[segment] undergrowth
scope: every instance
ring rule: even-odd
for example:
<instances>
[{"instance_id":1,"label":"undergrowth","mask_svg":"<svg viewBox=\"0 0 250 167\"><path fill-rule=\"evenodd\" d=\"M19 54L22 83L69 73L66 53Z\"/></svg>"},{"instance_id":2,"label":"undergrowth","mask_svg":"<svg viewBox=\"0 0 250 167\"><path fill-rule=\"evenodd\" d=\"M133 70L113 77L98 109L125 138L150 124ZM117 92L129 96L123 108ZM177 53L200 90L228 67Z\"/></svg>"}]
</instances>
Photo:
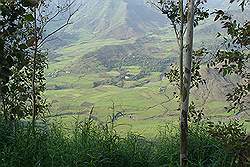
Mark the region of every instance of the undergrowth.
<instances>
[{"instance_id":1,"label":"undergrowth","mask_svg":"<svg viewBox=\"0 0 250 167\"><path fill-rule=\"evenodd\" d=\"M134 133L129 133L124 137L120 136L112 127L106 124L101 124L92 121L82 122L77 122L73 132L69 132L63 128L60 124L56 125L55 124L37 127L34 132L30 126L18 125L15 129L11 128L2 121L0 124L0 166L3 167L60 167L178 167L179 157L179 134L177 128L170 124L160 127L158 135L149 139ZM234 158L232 153L226 149L222 142L208 134L205 125L191 125L189 132L189 166L194 167L225 167L236 166L231 162Z\"/></svg>"}]
</instances>

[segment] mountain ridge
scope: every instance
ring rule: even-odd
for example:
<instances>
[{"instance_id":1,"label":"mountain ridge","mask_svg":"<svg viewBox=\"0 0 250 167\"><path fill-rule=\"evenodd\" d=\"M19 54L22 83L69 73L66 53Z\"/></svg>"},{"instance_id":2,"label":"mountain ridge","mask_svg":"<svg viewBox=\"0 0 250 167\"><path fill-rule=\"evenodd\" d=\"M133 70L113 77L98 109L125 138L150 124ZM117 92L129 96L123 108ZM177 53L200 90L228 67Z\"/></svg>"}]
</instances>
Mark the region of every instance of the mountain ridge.
<instances>
[{"instance_id":1,"label":"mountain ridge","mask_svg":"<svg viewBox=\"0 0 250 167\"><path fill-rule=\"evenodd\" d=\"M101 38L129 39L129 38L141 36L147 32L152 31L159 28L164 26L165 20L163 16L159 12L155 10L148 4L143 0L107 0L103 1L99 0L87 0L84 4L74 17L73 24L66 31L72 33L76 33L80 34L86 30L90 32L94 37Z\"/></svg>"}]
</instances>

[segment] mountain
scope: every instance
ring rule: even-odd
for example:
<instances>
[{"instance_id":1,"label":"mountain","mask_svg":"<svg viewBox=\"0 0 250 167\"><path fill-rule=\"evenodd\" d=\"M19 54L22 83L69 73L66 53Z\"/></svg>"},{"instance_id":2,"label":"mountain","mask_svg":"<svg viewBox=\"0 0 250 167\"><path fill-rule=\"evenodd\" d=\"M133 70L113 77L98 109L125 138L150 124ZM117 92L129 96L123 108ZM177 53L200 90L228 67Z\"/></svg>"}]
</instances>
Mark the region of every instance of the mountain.
<instances>
[{"instance_id":1,"label":"mountain","mask_svg":"<svg viewBox=\"0 0 250 167\"><path fill-rule=\"evenodd\" d=\"M141 37L146 33L154 31L166 26L168 20L159 11L146 2L148 0L76 0L76 5L81 4L79 10L74 16L72 23L68 28L64 30L63 37L57 45L66 45L76 41L87 41L90 39L106 39L110 38L119 39L128 39L134 37ZM223 0L208 0L207 7L211 9L220 8L224 8L228 5L227 1Z\"/></svg>"},{"instance_id":2,"label":"mountain","mask_svg":"<svg viewBox=\"0 0 250 167\"><path fill-rule=\"evenodd\" d=\"M103 57L110 60L115 60L111 63L113 67L117 66L117 58L122 51L124 55L131 55L131 53L139 53L137 54L132 54L132 57L136 57L138 60L144 57L154 57L154 61L148 61L151 62L166 62L165 60L160 61L156 55L165 55L165 57L160 56L161 59L173 57L176 57L176 42L174 34L168 23L167 25L167 19L158 11L143 0L76 0L76 4L82 3L82 5L78 12L75 14L71 24L61 34L60 32L61 39L56 42L53 42L50 46L57 46L57 53L50 54L50 58L55 58L59 56L63 56L67 59L70 59L67 57L74 57L76 61L72 62L65 67L71 71L85 71L85 64L89 65L85 59L95 63L90 71L95 71L96 64L101 65L101 69L106 69L104 68L111 65L105 61L101 61ZM215 46L215 43L210 43L209 40L214 37L220 29L221 25L213 21L213 16L204 21L197 27L195 29L195 46L200 48L200 45L205 44L210 48ZM209 8L211 12L216 8L219 9L228 6L228 1L222 0L209 0L205 7ZM125 62L126 65L137 65L142 66L143 63L136 61L132 63L132 59L127 58ZM65 47L72 51L66 54L61 50ZM93 46L92 50L86 49L89 44ZM168 63L164 64L161 63L163 67L166 67ZM139 42L146 38L146 42ZM134 42L128 41L130 39L134 40ZM236 11L233 15L238 15ZM169 48L167 51L163 48ZM106 44L105 40L109 40ZM86 54L90 52L92 54ZM152 63L151 66L156 63Z\"/></svg>"},{"instance_id":3,"label":"mountain","mask_svg":"<svg viewBox=\"0 0 250 167\"><path fill-rule=\"evenodd\" d=\"M165 20L163 16L159 12L155 10L148 4L143 0L85 0L80 10L76 14L73 21L73 25L67 30L74 34L86 34L86 31L93 35L92 36L102 38L129 39L128 38L140 36L147 32L152 31L159 28L164 26Z\"/></svg>"},{"instance_id":4,"label":"mountain","mask_svg":"<svg viewBox=\"0 0 250 167\"><path fill-rule=\"evenodd\" d=\"M87 116L92 106L96 106L94 111L98 118L104 119L107 115L112 114L109 105L116 104L116 111L122 111L136 119L130 120L130 123L137 125L149 120L151 125L153 120L157 123L162 120L178 120L179 113L175 112L178 105L175 100L165 104L166 98L172 95L175 89L164 76L165 72L169 71L171 64L177 63L178 52L178 48L175 35L166 18L162 16L160 12L155 10L142 0L82 0L83 4L79 11L75 14L71 25L58 34L60 39L49 43L50 48L55 45L58 45L49 55L49 67L46 72L47 84L46 96L51 103L53 113L57 116L63 115L67 120L73 115L80 115ZM222 115L225 104L224 96L231 88L227 79L221 76L214 70L209 70L202 66L202 76L208 80L207 85L201 85L199 90L192 91L192 100L196 101L198 106L204 107L206 112L209 116ZM214 15L199 24L195 29L194 47L199 48L204 47L212 50L218 47L221 41L215 37L218 31L221 31L221 25L217 22L213 21ZM207 6L210 10L226 8L226 0L208 0ZM234 7L233 15L241 20L248 16L250 12L246 10L246 16L242 17L240 10L236 11ZM151 108L157 104L163 104L153 108Z\"/></svg>"}]
</instances>

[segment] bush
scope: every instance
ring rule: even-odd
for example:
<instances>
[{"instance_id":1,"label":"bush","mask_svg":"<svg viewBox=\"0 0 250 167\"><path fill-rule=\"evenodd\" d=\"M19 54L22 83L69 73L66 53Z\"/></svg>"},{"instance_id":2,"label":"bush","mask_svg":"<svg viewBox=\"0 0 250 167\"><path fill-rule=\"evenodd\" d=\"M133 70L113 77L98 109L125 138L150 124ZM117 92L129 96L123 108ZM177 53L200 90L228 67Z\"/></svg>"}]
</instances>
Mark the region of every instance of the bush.
<instances>
[{"instance_id":1,"label":"bush","mask_svg":"<svg viewBox=\"0 0 250 167\"><path fill-rule=\"evenodd\" d=\"M246 131L243 124L236 120L227 123L223 122L213 123L215 122L208 122L207 127L207 132L214 138L215 138L222 143L224 147L231 155L233 157L230 162L231 166L243 167L244 166L250 166L250 164L248 158L250 150L250 144L248 140L249 140Z\"/></svg>"}]
</instances>

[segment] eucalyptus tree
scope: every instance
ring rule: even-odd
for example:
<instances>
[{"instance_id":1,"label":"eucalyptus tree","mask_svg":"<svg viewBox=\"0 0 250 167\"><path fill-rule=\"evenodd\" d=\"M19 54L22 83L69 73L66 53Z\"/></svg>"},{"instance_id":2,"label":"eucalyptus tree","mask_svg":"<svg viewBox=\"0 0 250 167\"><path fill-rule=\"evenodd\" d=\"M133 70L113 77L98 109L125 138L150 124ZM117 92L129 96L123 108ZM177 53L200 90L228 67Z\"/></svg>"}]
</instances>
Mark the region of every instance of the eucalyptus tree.
<instances>
[{"instance_id":1,"label":"eucalyptus tree","mask_svg":"<svg viewBox=\"0 0 250 167\"><path fill-rule=\"evenodd\" d=\"M162 14L166 15L172 26L175 33L179 50L179 69L172 69L169 74L167 74L170 81L178 82L177 86L179 87L180 108L181 112L180 117L181 138L180 149L180 166L187 166L188 159L187 155L188 137L188 119L189 101L189 97L191 84L192 80L196 86L198 82L204 82L200 79L200 75L197 70L192 68L193 48L193 27L197 26L201 20L203 20L209 16L208 10L203 7L203 4L206 3L206 0L198 0L196 1L192 0L188 0L185 5L183 0L161 0L156 2L153 0L149 2L155 7L162 12ZM186 42L183 41L186 34ZM191 73L195 71L197 72L192 75Z\"/></svg>"},{"instance_id":2,"label":"eucalyptus tree","mask_svg":"<svg viewBox=\"0 0 250 167\"><path fill-rule=\"evenodd\" d=\"M181 121L180 125L181 131L181 138L180 157L180 165L184 167L189 165L188 164L188 120L189 100L190 90L191 80L192 60L193 45L193 41L194 13L194 0L188 0L187 24L186 45L185 52L184 75L183 80L182 96Z\"/></svg>"}]
</instances>

